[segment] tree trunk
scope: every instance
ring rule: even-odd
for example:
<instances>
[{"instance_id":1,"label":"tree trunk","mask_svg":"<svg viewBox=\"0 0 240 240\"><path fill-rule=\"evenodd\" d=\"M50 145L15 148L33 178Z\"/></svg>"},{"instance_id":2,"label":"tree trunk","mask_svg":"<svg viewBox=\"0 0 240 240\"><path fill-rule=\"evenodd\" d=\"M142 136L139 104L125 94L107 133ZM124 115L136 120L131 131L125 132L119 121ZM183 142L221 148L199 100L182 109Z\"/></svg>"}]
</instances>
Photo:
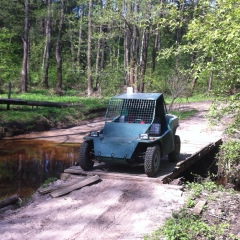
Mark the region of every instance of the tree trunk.
<instances>
[{"instance_id":1,"label":"tree trunk","mask_svg":"<svg viewBox=\"0 0 240 240\"><path fill-rule=\"evenodd\" d=\"M212 87L213 77L213 71L210 71L209 81L208 86L208 91L211 91Z\"/></svg>"},{"instance_id":2,"label":"tree trunk","mask_svg":"<svg viewBox=\"0 0 240 240\"><path fill-rule=\"evenodd\" d=\"M28 70L27 72L28 67L28 63L29 57L28 59L29 43L29 31L30 27L29 22L29 0L25 0L24 3L25 18L24 33L22 40L23 42L23 53L22 70L21 87L21 92L23 93L27 92L28 76Z\"/></svg>"},{"instance_id":3,"label":"tree trunk","mask_svg":"<svg viewBox=\"0 0 240 240\"><path fill-rule=\"evenodd\" d=\"M158 48L159 38L159 34L158 32L155 34L153 47L152 52L152 73L155 71L156 61L157 52Z\"/></svg>"},{"instance_id":4,"label":"tree trunk","mask_svg":"<svg viewBox=\"0 0 240 240\"><path fill-rule=\"evenodd\" d=\"M198 78L196 77L192 80L191 85L191 92L193 93L194 90L196 85L197 81Z\"/></svg>"},{"instance_id":5,"label":"tree trunk","mask_svg":"<svg viewBox=\"0 0 240 240\"><path fill-rule=\"evenodd\" d=\"M73 40L74 39L73 34L74 36L73 31L73 29L71 27L69 22L69 27L70 35L69 33L70 37L69 35L70 40L70 44L71 56L71 68L73 69L71 69L74 73L76 69L75 58L75 52Z\"/></svg>"},{"instance_id":6,"label":"tree trunk","mask_svg":"<svg viewBox=\"0 0 240 240\"><path fill-rule=\"evenodd\" d=\"M213 79L213 71L211 70L210 72L208 86L208 91L211 91L212 87ZM214 57L212 55L211 60L212 63L214 61Z\"/></svg>"},{"instance_id":7,"label":"tree trunk","mask_svg":"<svg viewBox=\"0 0 240 240\"><path fill-rule=\"evenodd\" d=\"M51 37L51 14L50 16L51 8L51 4L50 0L46 0L47 8L47 16L45 20L45 44L43 58L43 62L42 66L43 70L43 77L42 81L43 85L45 88L49 88L48 78L49 62L50 53Z\"/></svg>"},{"instance_id":8,"label":"tree trunk","mask_svg":"<svg viewBox=\"0 0 240 240\"><path fill-rule=\"evenodd\" d=\"M77 65L80 70L81 62L81 53L82 37L82 26L83 18L83 14L81 14L80 19L79 25L78 38L78 43L77 58ZM82 5L81 7L83 7Z\"/></svg>"},{"instance_id":9,"label":"tree trunk","mask_svg":"<svg viewBox=\"0 0 240 240\"><path fill-rule=\"evenodd\" d=\"M129 74L129 64L130 66L129 62L130 62L129 56L130 51L129 36L130 32L129 29L125 28L127 27L125 24L124 40L124 62L125 78L125 83L128 87L130 79Z\"/></svg>"},{"instance_id":10,"label":"tree trunk","mask_svg":"<svg viewBox=\"0 0 240 240\"><path fill-rule=\"evenodd\" d=\"M61 43L62 29L64 17L64 0L62 0L61 3L61 11L60 15L59 30L56 44L55 55L56 60L57 64L57 82L56 93L58 94L62 94L62 66L61 49Z\"/></svg>"},{"instance_id":11,"label":"tree trunk","mask_svg":"<svg viewBox=\"0 0 240 240\"><path fill-rule=\"evenodd\" d=\"M137 84L138 84L137 81L137 62L136 62L138 58L137 56L138 54L138 41L137 26L133 26L133 29L131 39L131 49L130 64L131 62L130 69L130 74L131 72L130 79L130 83L133 87L134 88L134 92L136 92L138 91Z\"/></svg>"},{"instance_id":12,"label":"tree trunk","mask_svg":"<svg viewBox=\"0 0 240 240\"><path fill-rule=\"evenodd\" d=\"M88 85L87 92L89 98L92 94L92 82L91 65L91 50L92 32L92 0L89 0L89 6L88 23L88 39L87 56L87 71Z\"/></svg>"},{"instance_id":13,"label":"tree trunk","mask_svg":"<svg viewBox=\"0 0 240 240\"><path fill-rule=\"evenodd\" d=\"M96 57L95 73L95 79L96 87L97 89L98 78L99 70L100 54L101 42L101 38L99 38L97 42ZM100 30L100 37L102 34L102 23L100 26L99 32Z\"/></svg>"},{"instance_id":14,"label":"tree trunk","mask_svg":"<svg viewBox=\"0 0 240 240\"><path fill-rule=\"evenodd\" d=\"M150 32L146 29L143 30L142 39L142 44L141 48L140 63L140 92L144 92L144 80L147 64L147 59L148 47L149 33Z\"/></svg>"}]
</instances>

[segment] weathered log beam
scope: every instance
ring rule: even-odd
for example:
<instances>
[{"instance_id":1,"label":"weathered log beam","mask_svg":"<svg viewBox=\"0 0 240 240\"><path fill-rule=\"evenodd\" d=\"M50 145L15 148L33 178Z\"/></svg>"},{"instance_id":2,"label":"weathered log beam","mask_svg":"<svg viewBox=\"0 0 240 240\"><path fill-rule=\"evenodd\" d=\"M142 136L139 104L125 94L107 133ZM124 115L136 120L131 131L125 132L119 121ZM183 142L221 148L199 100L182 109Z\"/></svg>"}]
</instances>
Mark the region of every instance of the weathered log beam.
<instances>
[{"instance_id":1,"label":"weathered log beam","mask_svg":"<svg viewBox=\"0 0 240 240\"><path fill-rule=\"evenodd\" d=\"M178 163L172 173L171 173L163 178L162 181L164 183L168 183L172 181L172 180L176 178L183 172L190 167L196 163L209 153L220 146L222 143L222 139L219 139L219 140L213 143L211 143L204 147L200 150L184 160Z\"/></svg>"},{"instance_id":2,"label":"weathered log beam","mask_svg":"<svg viewBox=\"0 0 240 240\"><path fill-rule=\"evenodd\" d=\"M0 98L0 104L14 105L18 105L35 106L52 107L59 107L57 108L65 107L82 106L84 105L82 104L70 103L52 102L38 101L34 101L18 99L14 99Z\"/></svg>"},{"instance_id":3,"label":"weathered log beam","mask_svg":"<svg viewBox=\"0 0 240 240\"><path fill-rule=\"evenodd\" d=\"M78 166L74 166L64 170L64 173L69 173L71 174L85 176L85 175L90 176L95 174L99 176L102 179L109 179L126 180L135 181L146 182L150 182L160 184L162 184L162 180L159 178L150 178L145 175L146 176L141 176L133 175L122 173L115 173L99 171L97 170L85 172ZM184 188L182 186L174 185L168 185L168 188L175 189L180 189Z\"/></svg>"},{"instance_id":4,"label":"weathered log beam","mask_svg":"<svg viewBox=\"0 0 240 240\"><path fill-rule=\"evenodd\" d=\"M12 196L0 201L0 209L5 207L9 205L13 205L17 203L19 200L19 195L16 194Z\"/></svg>"},{"instance_id":5,"label":"weathered log beam","mask_svg":"<svg viewBox=\"0 0 240 240\"><path fill-rule=\"evenodd\" d=\"M50 193L51 196L54 197L58 197L64 195L73 191L81 188L88 185L98 181L100 180L99 176L96 175L94 176L83 180L78 183L71 185L65 188L62 188L58 190L56 190Z\"/></svg>"}]
</instances>

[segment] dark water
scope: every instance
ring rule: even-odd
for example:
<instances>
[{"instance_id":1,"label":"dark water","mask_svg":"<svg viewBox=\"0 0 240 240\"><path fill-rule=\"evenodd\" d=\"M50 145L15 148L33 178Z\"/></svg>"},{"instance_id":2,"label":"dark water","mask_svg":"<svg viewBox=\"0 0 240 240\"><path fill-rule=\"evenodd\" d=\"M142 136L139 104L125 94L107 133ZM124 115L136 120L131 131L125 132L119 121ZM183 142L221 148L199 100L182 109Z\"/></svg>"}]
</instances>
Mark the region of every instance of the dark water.
<instances>
[{"instance_id":1,"label":"dark water","mask_svg":"<svg viewBox=\"0 0 240 240\"><path fill-rule=\"evenodd\" d=\"M78 154L79 144L61 144L53 142L41 140L0 140L0 198L2 198L16 193L23 197L30 195L33 192L47 179L53 177L59 178L61 173L67 168L74 165L78 160Z\"/></svg>"}]
</instances>

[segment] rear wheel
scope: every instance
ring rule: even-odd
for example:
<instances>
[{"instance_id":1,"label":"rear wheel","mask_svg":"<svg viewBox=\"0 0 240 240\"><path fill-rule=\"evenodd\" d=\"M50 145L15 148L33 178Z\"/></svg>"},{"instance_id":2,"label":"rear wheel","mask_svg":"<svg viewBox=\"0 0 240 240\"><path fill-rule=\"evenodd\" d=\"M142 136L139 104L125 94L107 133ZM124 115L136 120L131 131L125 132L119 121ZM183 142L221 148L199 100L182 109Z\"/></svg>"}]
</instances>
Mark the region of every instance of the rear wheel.
<instances>
[{"instance_id":1,"label":"rear wheel","mask_svg":"<svg viewBox=\"0 0 240 240\"><path fill-rule=\"evenodd\" d=\"M161 156L161 151L159 146L157 145L156 145L152 147L148 147L145 154L144 165L145 172L148 177L152 177L156 175L159 169Z\"/></svg>"},{"instance_id":2,"label":"rear wheel","mask_svg":"<svg viewBox=\"0 0 240 240\"><path fill-rule=\"evenodd\" d=\"M177 135L176 134L174 139L175 143L175 148L173 152L171 152L168 156L170 162L177 162L179 160L181 145L181 141L179 136Z\"/></svg>"},{"instance_id":3,"label":"rear wheel","mask_svg":"<svg viewBox=\"0 0 240 240\"><path fill-rule=\"evenodd\" d=\"M92 168L94 164L92 156L91 151L93 147L93 143L89 141L86 141L81 144L79 152L79 164L82 169L86 171L92 169Z\"/></svg>"}]
</instances>

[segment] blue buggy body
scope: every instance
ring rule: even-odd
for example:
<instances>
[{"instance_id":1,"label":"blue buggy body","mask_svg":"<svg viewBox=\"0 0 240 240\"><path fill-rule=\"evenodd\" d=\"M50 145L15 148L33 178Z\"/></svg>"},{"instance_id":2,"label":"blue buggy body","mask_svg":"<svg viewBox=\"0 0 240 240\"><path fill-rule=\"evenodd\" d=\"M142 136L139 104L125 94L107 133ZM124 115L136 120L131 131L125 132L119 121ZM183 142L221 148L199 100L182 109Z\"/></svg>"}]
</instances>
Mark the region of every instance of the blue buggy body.
<instances>
[{"instance_id":1,"label":"blue buggy body","mask_svg":"<svg viewBox=\"0 0 240 240\"><path fill-rule=\"evenodd\" d=\"M91 132L88 136L84 137L84 141L80 149L80 157L79 162L81 167L85 170L89 170L93 167L94 161L105 162L114 162L135 165L144 164L145 172L148 176L155 176L160 166L160 157L168 155L170 161L177 161L180 153L180 140L179 136L175 135L178 124L178 117L167 113L162 93L125 93L120 95L113 97L109 102L105 117L105 125L99 132Z\"/></svg>"}]
</instances>

